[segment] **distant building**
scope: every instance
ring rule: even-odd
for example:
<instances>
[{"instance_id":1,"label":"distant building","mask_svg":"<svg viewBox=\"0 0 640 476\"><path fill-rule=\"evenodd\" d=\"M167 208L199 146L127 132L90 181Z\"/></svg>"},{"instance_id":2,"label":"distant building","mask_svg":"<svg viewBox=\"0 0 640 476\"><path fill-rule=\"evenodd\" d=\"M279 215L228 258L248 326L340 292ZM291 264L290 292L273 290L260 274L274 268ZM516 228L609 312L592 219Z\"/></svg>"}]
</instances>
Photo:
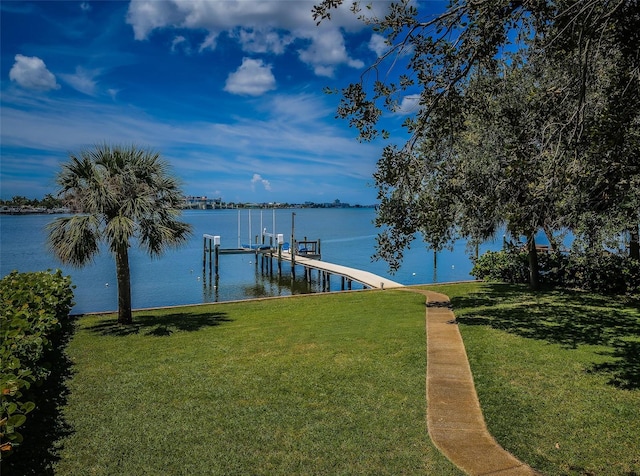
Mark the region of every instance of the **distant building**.
<instances>
[{"instance_id":1,"label":"distant building","mask_svg":"<svg viewBox=\"0 0 640 476\"><path fill-rule=\"evenodd\" d=\"M222 208L222 198L209 198L205 196L184 196L183 208L190 209L211 209Z\"/></svg>"}]
</instances>

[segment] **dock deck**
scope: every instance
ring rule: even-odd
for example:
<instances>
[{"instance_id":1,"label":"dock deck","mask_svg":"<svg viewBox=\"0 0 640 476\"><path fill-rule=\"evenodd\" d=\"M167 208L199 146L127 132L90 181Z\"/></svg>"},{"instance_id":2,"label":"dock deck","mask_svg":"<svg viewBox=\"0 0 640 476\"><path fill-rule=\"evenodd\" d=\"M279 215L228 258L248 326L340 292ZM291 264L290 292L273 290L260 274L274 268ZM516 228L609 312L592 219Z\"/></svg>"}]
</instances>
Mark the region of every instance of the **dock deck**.
<instances>
[{"instance_id":1,"label":"dock deck","mask_svg":"<svg viewBox=\"0 0 640 476\"><path fill-rule=\"evenodd\" d=\"M387 278L362 270L332 263L321 260L320 245L320 240L314 241L293 241L294 254L292 255L287 244L285 250L281 241L276 249L273 245L259 244L240 245L236 248L224 249L220 247L220 236L205 234L203 246L203 275L205 274L207 261L209 262L209 274L212 275L212 266L215 261L215 273L218 277L218 256L226 254L242 254L255 253L257 268L260 255L263 271L265 267L273 272L273 261L278 260L278 271L280 275L282 260L291 263L292 274L295 275L295 267L299 265L305 268L305 278L311 279L310 270L317 270L322 276L323 287L330 288L330 275L342 276L342 289L344 290L345 280L349 289L351 289L351 282L356 282L373 289L386 289L403 287L403 285ZM282 235L277 235L281 240Z\"/></svg>"},{"instance_id":2,"label":"dock deck","mask_svg":"<svg viewBox=\"0 0 640 476\"><path fill-rule=\"evenodd\" d=\"M349 267L311 258L296 254L295 257L295 264L303 266L307 268L314 269L336 275L342 276L348 279L362 284L375 289L387 289L403 287L404 285L373 273ZM282 253L282 260L291 261L291 257L290 253Z\"/></svg>"}]
</instances>

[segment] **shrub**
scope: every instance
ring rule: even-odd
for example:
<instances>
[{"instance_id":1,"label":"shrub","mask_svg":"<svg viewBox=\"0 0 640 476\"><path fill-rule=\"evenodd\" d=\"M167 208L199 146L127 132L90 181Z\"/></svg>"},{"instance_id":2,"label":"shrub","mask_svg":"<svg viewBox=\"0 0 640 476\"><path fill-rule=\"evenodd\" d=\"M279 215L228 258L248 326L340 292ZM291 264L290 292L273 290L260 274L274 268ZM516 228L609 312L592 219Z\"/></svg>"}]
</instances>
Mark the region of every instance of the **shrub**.
<instances>
[{"instance_id":1,"label":"shrub","mask_svg":"<svg viewBox=\"0 0 640 476\"><path fill-rule=\"evenodd\" d=\"M567 253L552 252L554 253L538 252L538 259L540 282L545 285L577 288L604 294L625 294L636 295L640 293L640 263L622 254L593 250L586 253L573 252ZM510 249L496 252L488 251L475 261L471 274L478 279L511 283L528 283L529 267L527 253L516 249Z\"/></svg>"},{"instance_id":2,"label":"shrub","mask_svg":"<svg viewBox=\"0 0 640 476\"><path fill-rule=\"evenodd\" d=\"M15 270L0 281L0 455L10 453L14 446L22 443L22 437L16 429L24 424L27 419L26 415L36 407L35 402L27 401L24 394L32 385L44 382L50 372L46 357L48 351L52 350L52 341L61 330L73 304L73 295L70 277L63 277L60 270L53 272L19 273Z\"/></svg>"},{"instance_id":3,"label":"shrub","mask_svg":"<svg viewBox=\"0 0 640 476\"><path fill-rule=\"evenodd\" d=\"M600 251L596 252L592 251L585 253L571 253L568 260L565 279L565 285L607 294L637 294L640 290L640 263L622 254Z\"/></svg>"},{"instance_id":4,"label":"shrub","mask_svg":"<svg viewBox=\"0 0 640 476\"><path fill-rule=\"evenodd\" d=\"M527 253L515 250L492 252L494 251L488 251L476 259L470 274L478 279L489 281L493 281L511 283L528 283L528 260Z\"/></svg>"}]
</instances>

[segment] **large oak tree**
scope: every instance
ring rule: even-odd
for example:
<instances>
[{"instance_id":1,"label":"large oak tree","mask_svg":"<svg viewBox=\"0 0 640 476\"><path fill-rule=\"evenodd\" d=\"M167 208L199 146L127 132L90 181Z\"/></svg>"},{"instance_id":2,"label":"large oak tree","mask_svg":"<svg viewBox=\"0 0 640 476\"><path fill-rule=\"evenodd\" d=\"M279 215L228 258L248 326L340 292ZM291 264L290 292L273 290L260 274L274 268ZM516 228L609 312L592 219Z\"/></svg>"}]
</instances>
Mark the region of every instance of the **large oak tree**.
<instances>
[{"instance_id":1,"label":"large oak tree","mask_svg":"<svg viewBox=\"0 0 640 476\"><path fill-rule=\"evenodd\" d=\"M373 63L359 81L343 89L338 114L359 130L361 141L390 135L379 127L379 120L388 112L397 112L404 96L417 95L419 107L404 123L411 137L403 144L386 146L375 175L381 204L376 224L387 229L380 235L377 255L388 260L393 268L398 266L404 248L420 233L428 245L437 250L461 236L478 242L502 226L526 238L530 256L532 286L537 284L534 234L542 228L553 240L553 233L568 227L579 237L586 236L592 246L600 245L604 237L629 229L637 239L640 166L638 132L640 124L640 6L637 0L475 0L453 0L447 8L437 13L420 11L425 5L403 0L390 5L385 17L361 14L361 19L385 37L389 49ZM325 21L341 0L325 0L316 6L313 13L318 21ZM359 4L353 4L354 14L361 13Z\"/></svg>"}]
</instances>

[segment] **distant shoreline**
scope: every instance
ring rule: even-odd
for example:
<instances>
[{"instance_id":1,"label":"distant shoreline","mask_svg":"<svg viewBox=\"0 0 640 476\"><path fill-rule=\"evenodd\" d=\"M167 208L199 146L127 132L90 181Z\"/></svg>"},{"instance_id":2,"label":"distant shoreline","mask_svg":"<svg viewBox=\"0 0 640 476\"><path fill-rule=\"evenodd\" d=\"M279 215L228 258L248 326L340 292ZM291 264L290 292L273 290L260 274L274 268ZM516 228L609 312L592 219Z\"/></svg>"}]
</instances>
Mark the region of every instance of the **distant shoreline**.
<instances>
[{"instance_id":1,"label":"distant shoreline","mask_svg":"<svg viewBox=\"0 0 640 476\"><path fill-rule=\"evenodd\" d=\"M0 209L0 215L36 215L59 214L66 214L77 213L69 208L62 207L58 208L30 207L31 206L17 207L2 206ZM333 209L367 209L376 208L376 205L358 205L336 206L327 206L320 204L293 204L281 207L275 207L279 209L307 209L312 208ZM226 210L235 209L233 210L256 209L272 209L274 207L258 206L236 206L234 207L200 208L185 207L180 210L187 211L203 211Z\"/></svg>"},{"instance_id":2,"label":"distant shoreline","mask_svg":"<svg viewBox=\"0 0 640 476\"><path fill-rule=\"evenodd\" d=\"M0 214L7 215L19 215L52 214L65 214L72 213L71 209L67 208L55 208L51 209L42 207L12 207L4 206L0 208Z\"/></svg>"}]
</instances>

